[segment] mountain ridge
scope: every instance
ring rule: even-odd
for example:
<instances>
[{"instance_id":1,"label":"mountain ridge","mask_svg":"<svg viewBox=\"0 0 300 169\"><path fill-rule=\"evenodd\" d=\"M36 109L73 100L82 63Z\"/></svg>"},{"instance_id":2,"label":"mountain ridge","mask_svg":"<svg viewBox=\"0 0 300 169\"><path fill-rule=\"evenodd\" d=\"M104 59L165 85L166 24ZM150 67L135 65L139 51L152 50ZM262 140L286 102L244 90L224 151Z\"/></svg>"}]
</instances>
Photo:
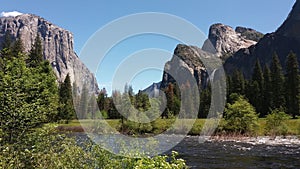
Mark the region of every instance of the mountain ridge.
<instances>
[{"instance_id":1,"label":"mountain ridge","mask_svg":"<svg viewBox=\"0 0 300 169\"><path fill-rule=\"evenodd\" d=\"M299 49L300 43L300 1L297 0L287 18L279 28L275 32L266 34L257 44L248 48L242 49L238 51L232 56L227 59L224 65L225 70L228 74L232 74L236 70L240 70L248 80L251 77L256 60L258 59L262 65L271 65L272 56L276 53L278 55L280 62L283 67L283 70L285 70L285 63L287 55L292 51L298 56L298 61L300 61L300 47Z\"/></svg>"}]
</instances>

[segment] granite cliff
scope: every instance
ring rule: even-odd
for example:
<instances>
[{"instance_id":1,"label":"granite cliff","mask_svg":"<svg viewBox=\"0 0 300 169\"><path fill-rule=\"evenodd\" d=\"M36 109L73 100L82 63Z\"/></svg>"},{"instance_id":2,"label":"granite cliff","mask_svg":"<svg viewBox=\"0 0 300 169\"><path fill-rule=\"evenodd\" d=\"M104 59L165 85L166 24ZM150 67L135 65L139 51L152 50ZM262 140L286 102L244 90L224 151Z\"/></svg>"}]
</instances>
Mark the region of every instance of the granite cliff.
<instances>
[{"instance_id":1,"label":"granite cliff","mask_svg":"<svg viewBox=\"0 0 300 169\"><path fill-rule=\"evenodd\" d=\"M256 44L256 41L252 40L246 36L239 32L235 31L232 27L222 24L218 23L219 24L214 24L210 27L209 32L208 38L205 42L202 48L205 51L207 51L211 53L214 53L218 56L225 59L227 55L228 56L233 54L239 50L243 48L247 48L251 46ZM248 30L244 30L243 29L243 34L250 32ZM241 27L240 26L237 30L239 31Z\"/></svg>"},{"instance_id":2,"label":"granite cliff","mask_svg":"<svg viewBox=\"0 0 300 169\"><path fill-rule=\"evenodd\" d=\"M88 69L80 60L74 51L74 47L73 49L74 42L72 33L64 29L59 27L44 19L38 16L30 14L23 14L18 16L12 17L0 17L0 43L2 43L4 37L7 31L12 35L12 39L21 38L24 44L25 52L29 51L37 35L39 34L41 38L43 44L44 54L44 59L49 61L54 71L57 78L58 82L62 82L65 78L68 73L69 73L72 83L75 82L77 86L82 86L77 89L81 91L81 87L86 83L87 88L91 91L97 93L99 89L98 88L97 82L94 76Z\"/></svg>"}]
</instances>

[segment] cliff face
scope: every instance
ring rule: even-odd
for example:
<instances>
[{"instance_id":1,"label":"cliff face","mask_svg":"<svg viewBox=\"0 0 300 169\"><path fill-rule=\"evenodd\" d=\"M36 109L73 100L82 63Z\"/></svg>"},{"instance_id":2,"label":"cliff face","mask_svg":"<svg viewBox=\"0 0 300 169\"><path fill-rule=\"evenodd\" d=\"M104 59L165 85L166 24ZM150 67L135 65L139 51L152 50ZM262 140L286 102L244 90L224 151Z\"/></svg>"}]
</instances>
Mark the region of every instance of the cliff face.
<instances>
[{"instance_id":1,"label":"cliff face","mask_svg":"<svg viewBox=\"0 0 300 169\"><path fill-rule=\"evenodd\" d=\"M147 94L150 98L154 98L159 96L161 84L161 82L157 82L159 83L154 83L147 88L142 91L142 92Z\"/></svg>"},{"instance_id":2,"label":"cliff face","mask_svg":"<svg viewBox=\"0 0 300 169\"><path fill-rule=\"evenodd\" d=\"M227 73L230 74L236 69L241 70L244 74L246 78L250 78L252 74L254 66L256 60L259 59L262 65L270 65L273 56L275 52L277 54L282 65L285 71L285 64L287 55L292 51L297 54L299 62L300 60L300 47L299 49L300 43L300 1L297 0L293 8L285 22L281 26L277 31L273 33L267 34L255 45L245 49L242 49L226 60L224 66Z\"/></svg>"},{"instance_id":3,"label":"cliff face","mask_svg":"<svg viewBox=\"0 0 300 169\"><path fill-rule=\"evenodd\" d=\"M82 62L80 61L73 48L73 37L72 33L57 26L51 23L40 17L34 15L28 14L25 14L14 17L4 17L0 18L0 43L2 43L4 36L7 31L11 34L13 39L20 37L24 44L25 51L27 52L31 49L31 45L34 43L35 37L39 34L41 38L43 44L44 54L44 59L49 61L56 75L58 81L61 82L65 79L66 76L69 72L72 83L75 82L77 86L82 86L86 83L87 88L91 91L98 92L98 87L97 82L94 76Z\"/></svg>"},{"instance_id":4,"label":"cliff face","mask_svg":"<svg viewBox=\"0 0 300 169\"><path fill-rule=\"evenodd\" d=\"M241 27L239 26L238 28L237 26L235 30L236 32L241 34L243 38L257 42L264 36L264 34L253 29L249 28Z\"/></svg>"},{"instance_id":5,"label":"cliff face","mask_svg":"<svg viewBox=\"0 0 300 169\"><path fill-rule=\"evenodd\" d=\"M161 84L161 88L166 88L169 83L173 83L176 82L174 78L169 74L166 72L172 72L175 74L179 75L179 77L183 77L185 75L181 76L180 75L183 71L181 70L185 69L189 71L194 77L196 80L198 86L204 88L207 83L208 79L208 73L203 63L200 58L207 58L211 56L211 54L204 51L199 48L194 46L190 46L179 44L176 48L174 52L174 57L168 62L165 65L163 77Z\"/></svg>"},{"instance_id":6,"label":"cliff face","mask_svg":"<svg viewBox=\"0 0 300 169\"><path fill-rule=\"evenodd\" d=\"M215 53L217 56L222 57L230 55L234 53L243 48L247 48L252 45L256 44L256 42L248 39L240 33L235 31L232 27L222 24L215 24L210 27L209 31L209 35L208 39L204 44L202 48L205 51L212 52L210 53ZM213 48L211 46L212 44Z\"/></svg>"},{"instance_id":7,"label":"cliff face","mask_svg":"<svg viewBox=\"0 0 300 169\"><path fill-rule=\"evenodd\" d=\"M213 70L208 70L206 66L202 63L203 59L208 58L209 62L214 62L214 57L225 58L232 55L236 52L244 48L255 45L257 42L253 40L253 37L259 38L262 34L252 29L247 28L239 27L235 30L231 27L223 24L215 24L210 27L208 41L207 39L202 48L202 49L194 46L180 45L177 46L174 52L174 56L178 56L172 58L171 61L167 62L165 66L165 70L161 84L161 87L164 88L170 83L174 83L175 81L173 77L166 72L170 71L179 74L183 69L187 69L194 77L199 87L204 88L206 87L208 81L209 75ZM210 67L219 67L211 65L217 63L221 60L216 60L216 63L205 63L207 64L211 64Z\"/></svg>"}]
</instances>

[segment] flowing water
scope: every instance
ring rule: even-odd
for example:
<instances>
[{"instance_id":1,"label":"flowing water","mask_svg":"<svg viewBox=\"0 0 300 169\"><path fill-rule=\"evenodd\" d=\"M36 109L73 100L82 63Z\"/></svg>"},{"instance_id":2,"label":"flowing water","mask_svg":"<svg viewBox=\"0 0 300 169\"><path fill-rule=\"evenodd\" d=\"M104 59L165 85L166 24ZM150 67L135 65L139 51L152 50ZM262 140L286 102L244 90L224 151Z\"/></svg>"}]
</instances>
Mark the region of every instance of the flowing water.
<instances>
[{"instance_id":1,"label":"flowing water","mask_svg":"<svg viewBox=\"0 0 300 169\"><path fill-rule=\"evenodd\" d=\"M251 169L260 168L300 168L300 144L281 144L277 145L259 144L255 144L257 145L246 143L225 141L221 142L217 141L211 141L199 144L198 137L191 136L184 139L184 140L171 150L179 152L179 158L185 159L187 164L191 169L210 168L208 169L215 168L231 169L238 168L247 168ZM81 140L87 137L83 134L76 135ZM172 137L166 137L168 141L172 141ZM171 154L168 151L167 154Z\"/></svg>"},{"instance_id":2,"label":"flowing water","mask_svg":"<svg viewBox=\"0 0 300 169\"><path fill-rule=\"evenodd\" d=\"M238 168L300 168L300 145L257 145L248 144L244 143L228 142L208 142L200 144L198 142L198 137L189 137L184 139L184 141L177 145L173 150L180 152L180 157L186 160L187 164L192 168L227 168L229 169Z\"/></svg>"}]
</instances>

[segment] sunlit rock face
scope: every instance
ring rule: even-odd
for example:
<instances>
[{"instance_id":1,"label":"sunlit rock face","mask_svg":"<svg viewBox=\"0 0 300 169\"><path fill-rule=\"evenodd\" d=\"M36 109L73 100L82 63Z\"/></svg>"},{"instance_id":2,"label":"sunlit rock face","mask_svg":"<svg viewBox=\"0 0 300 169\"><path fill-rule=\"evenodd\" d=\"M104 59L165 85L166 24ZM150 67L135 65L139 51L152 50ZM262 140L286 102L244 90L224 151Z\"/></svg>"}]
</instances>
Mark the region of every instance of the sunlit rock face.
<instances>
[{"instance_id":1,"label":"sunlit rock face","mask_svg":"<svg viewBox=\"0 0 300 169\"><path fill-rule=\"evenodd\" d=\"M243 48L247 48L251 46L256 44L256 41L250 40L248 39L240 33L235 31L232 27L222 24L218 23L211 26L209 30L209 34L208 39L204 44L202 48L204 51L208 51L215 54L220 57L224 57L224 56L232 54ZM212 49L210 46L211 44L213 47Z\"/></svg>"},{"instance_id":2,"label":"sunlit rock face","mask_svg":"<svg viewBox=\"0 0 300 169\"><path fill-rule=\"evenodd\" d=\"M88 69L80 60L74 51L73 44L74 46L74 42L72 33L64 29L59 27L44 19L38 16L30 14L19 14L21 15L2 17L0 19L0 43L2 43L4 36L7 31L12 35L12 39L21 38L24 44L25 52L29 52L34 41L37 35L39 34L41 38L43 44L44 54L44 59L49 61L54 71L57 78L58 82L62 82L65 78L69 72L72 83L76 81L76 86L79 86L78 90L80 90L85 83L89 91L98 92L98 87L97 82L94 76Z\"/></svg>"}]
</instances>

